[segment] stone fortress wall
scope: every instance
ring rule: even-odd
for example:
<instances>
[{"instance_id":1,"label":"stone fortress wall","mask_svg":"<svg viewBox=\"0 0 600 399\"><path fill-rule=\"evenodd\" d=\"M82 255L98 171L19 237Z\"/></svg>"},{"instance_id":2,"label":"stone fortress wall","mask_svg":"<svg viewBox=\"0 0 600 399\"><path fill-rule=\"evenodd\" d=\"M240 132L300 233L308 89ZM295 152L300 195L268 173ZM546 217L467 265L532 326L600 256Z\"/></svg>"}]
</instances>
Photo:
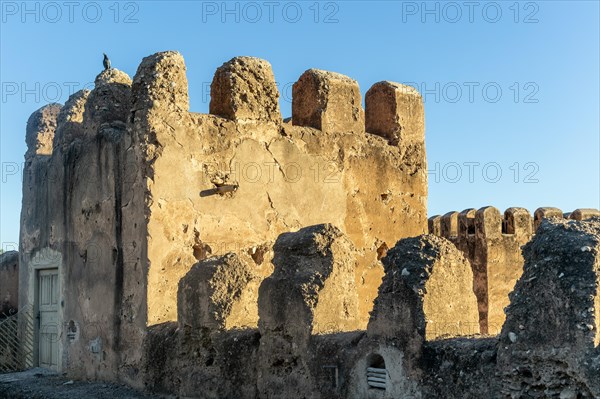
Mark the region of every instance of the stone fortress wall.
<instances>
[{"instance_id":1,"label":"stone fortress wall","mask_svg":"<svg viewBox=\"0 0 600 399\"><path fill-rule=\"evenodd\" d=\"M74 93L64 106L52 103L35 112L28 121L20 239L20 303L35 303L36 274L42 269L58 268L61 304L58 317L69 338L60 342L60 369L70 369L76 377L119 378L131 382L139 381L142 342L148 326L177 320L179 282L197 261L231 252L251 256L254 280L244 324L256 328L258 322L257 291L261 281L273 272L271 247L281 233L325 222L337 225L356 244L358 263L353 281L360 295L356 303L358 313L348 328L364 329L384 270L379 260L398 239L426 232L427 169L424 142L424 115L422 99L416 91L388 82L377 83L367 92L365 111L357 82L340 74L310 69L295 83L291 121L284 122L279 110L277 86L269 63L252 57L236 57L215 71L209 114L190 113L185 63L179 52L162 52L143 59L133 80L117 69L104 70L96 79L94 90Z\"/></svg>"},{"instance_id":2,"label":"stone fortress wall","mask_svg":"<svg viewBox=\"0 0 600 399\"><path fill-rule=\"evenodd\" d=\"M163 52L144 58L133 80L117 69L104 70L97 78L94 90L75 93L64 106L53 103L35 112L28 121L20 243L19 304L34 303L37 271L56 267L59 273L59 369L73 378L116 380L154 391L210 398L350 398L493 397L518 385L529 393L545 384L561 397L574 390L590 397L599 393L595 380L597 353L598 222L541 221L541 230L580 257L581 267L567 280L584 287L581 301L572 303L577 316L560 322L567 334L574 334L567 352L548 356L542 343L535 360L505 343L537 342L529 324L521 328L522 307L548 307L535 323L552 323L557 306L551 296L529 297L530 282L549 293L565 294L570 286L552 286L547 274L525 281L501 268L502 262L519 262L521 269L535 268L535 256L552 249L536 234L524 264L517 249L524 244L530 216L517 209L508 213L514 238L504 240L502 216L493 207L428 222L432 235L427 235L427 185L423 103L417 91L391 82L376 83L366 93L364 111L357 82L340 74L310 69L293 86L292 120L282 121L274 76L266 60L238 56L217 69L211 88L210 114L190 113L185 64L179 52ZM517 279L514 306L498 338L456 338L490 332L499 320L496 299L508 294ZM552 263L557 270L568 268L567 255L558 253ZM509 371L514 363L530 367L518 377ZM498 274L498 288L490 286ZM538 222L553 212L545 210Z\"/></svg>"},{"instance_id":3,"label":"stone fortress wall","mask_svg":"<svg viewBox=\"0 0 600 399\"><path fill-rule=\"evenodd\" d=\"M472 265L474 276L473 288L478 298L480 326L480 333L495 335L499 333L505 320L504 308L509 304L509 294L513 289L516 282L523 273L523 257L521 253L521 247L531 240L542 220L549 217L556 217L577 220L584 220L594 216L600 216L600 212L595 209L578 209L569 213L563 213L559 208L545 207L538 208L532 216L527 209L515 207L507 208L503 215L497 208L489 206L477 210L472 208L466 209L461 212L451 211L441 216L436 215L429 218L429 233L445 238L453 242L465 255Z\"/></svg>"}]
</instances>

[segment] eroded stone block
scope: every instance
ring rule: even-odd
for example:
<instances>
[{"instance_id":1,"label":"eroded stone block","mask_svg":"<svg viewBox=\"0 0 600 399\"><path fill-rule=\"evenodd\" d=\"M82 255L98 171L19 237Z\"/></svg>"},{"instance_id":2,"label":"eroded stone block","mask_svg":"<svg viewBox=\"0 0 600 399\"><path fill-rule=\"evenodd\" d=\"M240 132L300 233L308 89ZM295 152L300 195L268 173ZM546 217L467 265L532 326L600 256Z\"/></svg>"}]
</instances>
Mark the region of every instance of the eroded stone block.
<instances>
[{"instance_id":1,"label":"eroded stone block","mask_svg":"<svg viewBox=\"0 0 600 399\"><path fill-rule=\"evenodd\" d=\"M422 98L419 92L412 87L389 81L383 81L374 84L366 93L365 98L366 131L386 138L391 145L405 144L411 141L424 141L424 108Z\"/></svg>"},{"instance_id":2,"label":"eroded stone block","mask_svg":"<svg viewBox=\"0 0 600 399\"><path fill-rule=\"evenodd\" d=\"M90 92L86 102L83 116L86 136L93 137L100 132L101 128L108 126L123 130L131 112L131 79L127 74L114 68L102 71L95 79L95 88Z\"/></svg>"},{"instance_id":3,"label":"eroded stone block","mask_svg":"<svg viewBox=\"0 0 600 399\"><path fill-rule=\"evenodd\" d=\"M528 210L524 208L515 207L511 207L506 210L504 214L505 223L505 227L504 229L506 234L514 234L518 236L523 236L529 238L533 233L533 221L531 216Z\"/></svg>"},{"instance_id":4,"label":"eroded stone block","mask_svg":"<svg viewBox=\"0 0 600 399\"><path fill-rule=\"evenodd\" d=\"M275 398L310 397L309 393L316 388L310 372L307 366L310 340L312 335L345 331L356 329L358 320L357 297L354 279L355 263L355 250L350 241L335 226L324 224L304 228L294 233L285 233L279 236L274 247L274 258L275 272L261 284L259 298L259 327L261 338L258 387L261 396Z\"/></svg>"},{"instance_id":5,"label":"eroded stone block","mask_svg":"<svg viewBox=\"0 0 600 399\"><path fill-rule=\"evenodd\" d=\"M312 127L327 132L364 132L364 112L362 108L360 90L356 81L342 74L315 69L309 69L302 74L299 79L293 86L292 109L292 125Z\"/></svg>"},{"instance_id":6,"label":"eroded stone block","mask_svg":"<svg viewBox=\"0 0 600 399\"><path fill-rule=\"evenodd\" d=\"M244 120L254 120L266 122L283 123L279 108L279 94L271 66L269 62L255 57L236 57L217 68L211 86L210 113L237 121Z\"/></svg>"},{"instance_id":7,"label":"eroded stone block","mask_svg":"<svg viewBox=\"0 0 600 399\"><path fill-rule=\"evenodd\" d=\"M441 216L437 215L433 216L428 219L428 230L429 234L432 234L437 236L441 236Z\"/></svg>"},{"instance_id":8,"label":"eroded stone block","mask_svg":"<svg viewBox=\"0 0 600 399\"><path fill-rule=\"evenodd\" d=\"M546 389L566 397L600 397L597 359L600 340L600 217L583 222L561 219L548 219L542 221L533 239L524 246L523 253L525 260L524 271L510 296L510 304L506 309L507 317L500 336L498 362L503 382L503 394L511 393L517 397L531 396ZM566 396L568 392L576 392L576 396Z\"/></svg>"},{"instance_id":9,"label":"eroded stone block","mask_svg":"<svg viewBox=\"0 0 600 399\"><path fill-rule=\"evenodd\" d=\"M568 218L581 221L584 220L589 219L596 216L600 216L600 212L598 209L588 208L581 208L574 210L568 217Z\"/></svg>"},{"instance_id":10,"label":"eroded stone block","mask_svg":"<svg viewBox=\"0 0 600 399\"><path fill-rule=\"evenodd\" d=\"M473 208L469 208L462 211L458 216L458 234L461 239L475 234L475 217L477 210Z\"/></svg>"},{"instance_id":11,"label":"eroded stone block","mask_svg":"<svg viewBox=\"0 0 600 399\"><path fill-rule=\"evenodd\" d=\"M563 212L559 208L551 207L539 207L534 213L534 232L537 230L543 219L553 217L563 218Z\"/></svg>"},{"instance_id":12,"label":"eroded stone block","mask_svg":"<svg viewBox=\"0 0 600 399\"><path fill-rule=\"evenodd\" d=\"M355 262L353 245L335 226L324 224L304 228L294 233L283 233L274 244L274 258L275 272L261 284L259 306L261 331L273 330L281 328L304 337L308 334L328 333L349 330L355 327L357 312L357 301L354 277Z\"/></svg>"},{"instance_id":13,"label":"eroded stone block","mask_svg":"<svg viewBox=\"0 0 600 399\"><path fill-rule=\"evenodd\" d=\"M178 320L180 325L189 326L193 329L205 328L213 330L222 330L249 327L256 327L258 316L258 305L256 296L258 284L254 284L257 280L247 260L236 254L231 253L226 255L209 258L198 263L180 280L178 294Z\"/></svg>"},{"instance_id":14,"label":"eroded stone block","mask_svg":"<svg viewBox=\"0 0 600 399\"><path fill-rule=\"evenodd\" d=\"M477 301L472 289L473 275L470 265L462 253L449 240L431 235L424 235L400 240L387 254L382 260L385 267L385 273L368 327L369 336L399 340L400 348L404 347L417 349L425 339L434 339L444 336L457 336L474 334L479 332Z\"/></svg>"},{"instance_id":15,"label":"eroded stone block","mask_svg":"<svg viewBox=\"0 0 600 399\"><path fill-rule=\"evenodd\" d=\"M173 113L178 114L189 111L189 105L188 86L185 63L181 53L174 51L158 52L144 58L138 68L132 84L133 102L133 109L136 113L140 110L153 110L165 114Z\"/></svg>"},{"instance_id":16,"label":"eroded stone block","mask_svg":"<svg viewBox=\"0 0 600 399\"><path fill-rule=\"evenodd\" d=\"M83 137L84 135L83 119L86 103L90 93L90 90L84 89L72 94L62 108L57 117L57 121L58 125L56 131L54 139L54 147L64 146L69 144L75 139Z\"/></svg>"},{"instance_id":17,"label":"eroded stone block","mask_svg":"<svg viewBox=\"0 0 600 399\"><path fill-rule=\"evenodd\" d=\"M52 154L54 136L57 125L57 117L63 105L54 103L42 107L33 113L28 119L26 133L26 143L28 147L26 159L36 155L44 155L48 156Z\"/></svg>"},{"instance_id":18,"label":"eroded stone block","mask_svg":"<svg viewBox=\"0 0 600 399\"><path fill-rule=\"evenodd\" d=\"M441 219L441 236L448 239L458 236L458 218L459 212L452 211L443 215Z\"/></svg>"}]
</instances>

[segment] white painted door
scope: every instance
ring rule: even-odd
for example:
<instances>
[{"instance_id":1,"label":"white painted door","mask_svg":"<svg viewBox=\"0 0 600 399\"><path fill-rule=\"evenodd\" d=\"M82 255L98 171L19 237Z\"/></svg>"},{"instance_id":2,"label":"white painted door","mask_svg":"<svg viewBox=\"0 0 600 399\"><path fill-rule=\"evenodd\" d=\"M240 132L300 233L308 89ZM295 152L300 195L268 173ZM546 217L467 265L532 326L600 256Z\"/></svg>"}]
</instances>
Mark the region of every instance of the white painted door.
<instances>
[{"instance_id":1,"label":"white painted door","mask_svg":"<svg viewBox=\"0 0 600 399\"><path fill-rule=\"evenodd\" d=\"M58 342L59 338L58 309L59 304L58 269L40 270L39 273L38 291L40 324L39 327L39 366L58 371Z\"/></svg>"}]
</instances>

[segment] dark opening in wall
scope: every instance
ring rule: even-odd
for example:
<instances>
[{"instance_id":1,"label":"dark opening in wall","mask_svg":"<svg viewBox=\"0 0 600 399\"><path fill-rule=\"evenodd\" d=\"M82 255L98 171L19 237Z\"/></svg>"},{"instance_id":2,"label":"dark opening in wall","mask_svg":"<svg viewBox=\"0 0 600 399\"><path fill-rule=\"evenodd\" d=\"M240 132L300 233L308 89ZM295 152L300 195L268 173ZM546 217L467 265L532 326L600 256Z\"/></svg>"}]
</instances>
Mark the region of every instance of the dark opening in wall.
<instances>
[{"instance_id":1,"label":"dark opening in wall","mask_svg":"<svg viewBox=\"0 0 600 399\"><path fill-rule=\"evenodd\" d=\"M469 219L469 222L467 226L467 234L469 235L473 235L475 234L475 230L474 219Z\"/></svg>"},{"instance_id":2,"label":"dark opening in wall","mask_svg":"<svg viewBox=\"0 0 600 399\"><path fill-rule=\"evenodd\" d=\"M387 373L385 365L385 361L381 355L375 354L370 354L367 359L367 383L370 389L380 389L385 390L387 382Z\"/></svg>"},{"instance_id":3,"label":"dark opening in wall","mask_svg":"<svg viewBox=\"0 0 600 399\"><path fill-rule=\"evenodd\" d=\"M512 234L515 232L510 232L510 225L508 221L509 220L504 219L502 222L502 234Z\"/></svg>"}]
</instances>

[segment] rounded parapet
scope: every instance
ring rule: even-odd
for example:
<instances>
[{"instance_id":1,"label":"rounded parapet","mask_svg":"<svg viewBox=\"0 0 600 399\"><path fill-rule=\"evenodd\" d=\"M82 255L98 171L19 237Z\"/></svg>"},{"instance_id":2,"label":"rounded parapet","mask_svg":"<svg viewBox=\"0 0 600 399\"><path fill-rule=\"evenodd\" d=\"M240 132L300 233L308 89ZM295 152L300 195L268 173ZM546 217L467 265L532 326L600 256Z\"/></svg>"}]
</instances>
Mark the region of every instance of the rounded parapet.
<instances>
[{"instance_id":1,"label":"rounded parapet","mask_svg":"<svg viewBox=\"0 0 600 399\"><path fill-rule=\"evenodd\" d=\"M600 216L600 212L598 209L588 208L579 208L575 210L569 215L570 220L571 219L580 221L584 220L589 219L596 216Z\"/></svg>"},{"instance_id":2,"label":"rounded parapet","mask_svg":"<svg viewBox=\"0 0 600 399\"><path fill-rule=\"evenodd\" d=\"M523 273L510 296L510 305L505 309L506 319L500 338L501 343L498 355L499 363L508 375L514 374L514 360L523 361L524 355L531 354L530 358L535 361L539 353L553 353L552 364L563 362L575 365L582 364L600 343L599 323L600 292L597 285L600 280L599 256L600 244L600 220L596 219L578 222L562 219L552 219L542 222L535 236L523 248L524 264Z\"/></svg>"},{"instance_id":3,"label":"rounded parapet","mask_svg":"<svg viewBox=\"0 0 600 399\"><path fill-rule=\"evenodd\" d=\"M262 334L279 334L283 332L295 338L298 343L303 342L309 335L353 330L357 327L358 299L354 279L355 265L355 248L349 239L336 227L330 224L323 224L303 228L296 232L281 234L273 246L274 256L272 262L275 268L273 273L262 282L259 293L259 328Z\"/></svg>"},{"instance_id":4,"label":"rounded parapet","mask_svg":"<svg viewBox=\"0 0 600 399\"><path fill-rule=\"evenodd\" d=\"M506 234L513 234L517 236L525 236L530 237L533 232L533 228L532 217L528 210L524 208L512 207L505 210L504 217L503 232Z\"/></svg>"},{"instance_id":5,"label":"rounded parapet","mask_svg":"<svg viewBox=\"0 0 600 399\"><path fill-rule=\"evenodd\" d=\"M26 153L26 158L32 157L36 155L52 155L53 143L55 132L57 125L57 118L62 106L61 104L53 103L42 107L33 113L28 119L26 131L26 142L28 149Z\"/></svg>"},{"instance_id":6,"label":"rounded parapet","mask_svg":"<svg viewBox=\"0 0 600 399\"><path fill-rule=\"evenodd\" d=\"M431 235L422 235L415 237L402 239L392 248L382 260L385 268L385 272L367 329L367 334L373 337L389 338L400 342L400 349L411 351L418 347L417 343L427 339L475 334L479 332L477 300L473 291L473 272L468 261L460 250L448 240Z\"/></svg>"},{"instance_id":7,"label":"rounded parapet","mask_svg":"<svg viewBox=\"0 0 600 399\"><path fill-rule=\"evenodd\" d=\"M83 116L83 123L87 134L93 136L98 133L101 126L106 123L111 124L119 123L122 124L126 123L131 111L131 78L125 73L113 68L101 72L95 79L95 86L87 98Z\"/></svg>"},{"instance_id":8,"label":"rounded parapet","mask_svg":"<svg viewBox=\"0 0 600 399\"><path fill-rule=\"evenodd\" d=\"M563 218L563 212L559 208L551 207L539 207L534 213L534 232L537 230L542 220L546 218L553 217Z\"/></svg>"},{"instance_id":9,"label":"rounded parapet","mask_svg":"<svg viewBox=\"0 0 600 399\"><path fill-rule=\"evenodd\" d=\"M57 117L57 126L54 141L54 147L62 146L70 144L72 141L83 136L84 135L83 126L83 118L85 107L90 91L85 89L72 94L62 108Z\"/></svg>"},{"instance_id":10,"label":"rounded parapet","mask_svg":"<svg viewBox=\"0 0 600 399\"><path fill-rule=\"evenodd\" d=\"M195 265L179 282L177 307L178 305L178 321L181 327L189 326L196 330L204 328L215 330L255 327L258 321L258 309L256 301L249 301L243 294L258 289L251 284L258 279L249 264L252 260L234 253L229 253L222 256L217 256L206 259ZM257 294L254 292L251 298Z\"/></svg>"},{"instance_id":11,"label":"rounded parapet","mask_svg":"<svg viewBox=\"0 0 600 399\"><path fill-rule=\"evenodd\" d=\"M431 217L428 219L428 228L429 234L435 235L437 236L441 236L441 222L442 218L440 215L436 215Z\"/></svg>"},{"instance_id":12,"label":"rounded parapet","mask_svg":"<svg viewBox=\"0 0 600 399\"><path fill-rule=\"evenodd\" d=\"M278 102L279 94L271 66L268 61L253 57L235 57L218 68L215 73L211 86L210 113L233 120L256 120L280 124L282 120Z\"/></svg>"},{"instance_id":13,"label":"rounded parapet","mask_svg":"<svg viewBox=\"0 0 600 399\"><path fill-rule=\"evenodd\" d=\"M441 236L447 238L456 237L458 234L458 217L459 213L455 211L452 211L445 214L441 217Z\"/></svg>"},{"instance_id":14,"label":"rounded parapet","mask_svg":"<svg viewBox=\"0 0 600 399\"><path fill-rule=\"evenodd\" d=\"M411 141L424 141L424 109L422 97L418 91L412 87L389 81L383 81L374 84L367 92L365 96L365 125L366 132L386 138L390 144L394 145Z\"/></svg>"},{"instance_id":15,"label":"rounded parapet","mask_svg":"<svg viewBox=\"0 0 600 399\"><path fill-rule=\"evenodd\" d=\"M106 85L121 84L127 86L131 86L132 82L131 78L126 73L115 68L104 70L95 78L95 89Z\"/></svg>"},{"instance_id":16,"label":"rounded parapet","mask_svg":"<svg viewBox=\"0 0 600 399\"><path fill-rule=\"evenodd\" d=\"M175 51L166 51L157 53L144 58L138 68L132 84L133 102L133 108L136 112L143 109L160 108L164 108L164 112L189 112L188 84L187 80L185 62L181 54Z\"/></svg>"},{"instance_id":17,"label":"rounded parapet","mask_svg":"<svg viewBox=\"0 0 600 399\"><path fill-rule=\"evenodd\" d=\"M476 234L488 238L497 238L502 236L502 230L503 218L499 210L492 206L488 206L479 209L476 213L475 220L475 226Z\"/></svg>"},{"instance_id":18,"label":"rounded parapet","mask_svg":"<svg viewBox=\"0 0 600 399\"><path fill-rule=\"evenodd\" d=\"M475 234L475 218L477 210L473 208L469 208L462 211L458 216L458 236L464 237Z\"/></svg>"},{"instance_id":19,"label":"rounded parapet","mask_svg":"<svg viewBox=\"0 0 600 399\"><path fill-rule=\"evenodd\" d=\"M364 132L364 114L359 86L356 81L342 74L315 69L311 69L304 72L293 86L292 107L292 125L312 127L325 132Z\"/></svg>"}]
</instances>

